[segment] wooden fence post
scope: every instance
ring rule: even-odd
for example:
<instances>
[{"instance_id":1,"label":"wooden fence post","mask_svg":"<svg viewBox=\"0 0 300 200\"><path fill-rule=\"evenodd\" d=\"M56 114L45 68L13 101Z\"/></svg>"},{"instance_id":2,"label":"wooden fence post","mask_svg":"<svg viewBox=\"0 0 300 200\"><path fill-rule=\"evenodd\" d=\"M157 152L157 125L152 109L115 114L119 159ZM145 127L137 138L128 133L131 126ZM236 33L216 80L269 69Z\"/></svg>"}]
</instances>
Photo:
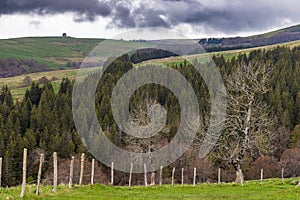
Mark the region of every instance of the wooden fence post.
<instances>
[{"instance_id":1,"label":"wooden fence post","mask_svg":"<svg viewBox=\"0 0 300 200\"><path fill-rule=\"evenodd\" d=\"M262 186L263 180L263 169L261 169L261 173L260 186Z\"/></svg>"},{"instance_id":2,"label":"wooden fence post","mask_svg":"<svg viewBox=\"0 0 300 200\"><path fill-rule=\"evenodd\" d=\"M82 153L81 160L80 176L79 182L79 186L82 186L83 180L84 166L84 161L85 157L84 159L85 155L86 154Z\"/></svg>"},{"instance_id":3,"label":"wooden fence post","mask_svg":"<svg viewBox=\"0 0 300 200\"><path fill-rule=\"evenodd\" d=\"M219 168L218 171L218 185L222 184L221 183L221 168Z\"/></svg>"},{"instance_id":4,"label":"wooden fence post","mask_svg":"<svg viewBox=\"0 0 300 200\"><path fill-rule=\"evenodd\" d=\"M71 190L73 183L73 176L74 172L73 174L74 170L74 156L72 156L70 164L70 168L69 183L69 187Z\"/></svg>"},{"instance_id":5,"label":"wooden fence post","mask_svg":"<svg viewBox=\"0 0 300 200\"><path fill-rule=\"evenodd\" d=\"M172 174L172 187L174 187L174 177L175 171L175 167L173 167Z\"/></svg>"},{"instance_id":6,"label":"wooden fence post","mask_svg":"<svg viewBox=\"0 0 300 200\"><path fill-rule=\"evenodd\" d=\"M40 188L41 176L42 172L42 168L44 160L44 154L40 154L40 159L38 173L37 183L36 190L36 195L39 195Z\"/></svg>"},{"instance_id":7,"label":"wooden fence post","mask_svg":"<svg viewBox=\"0 0 300 200\"><path fill-rule=\"evenodd\" d=\"M94 169L95 165L94 167L95 163L95 161L96 160L92 159L92 163L91 176L91 185L94 185Z\"/></svg>"},{"instance_id":8,"label":"wooden fence post","mask_svg":"<svg viewBox=\"0 0 300 200\"><path fill-rule=\"evenodd\" d=\"M58 176L57 171L57 154L55 151L53 154L53 162L54 170L53 185L53 192L55 192L56 194L57 188L57 178L58 180L57 174Z\"/></svg>"},{"instance_id":9,"label":"wooden fence post","mask_svg":"<svg viewBox=\"0 0 300 200\"><path fill-rule=\"evenodd\" d=\"M1 186L2 182L1 184L2 178L2 157L0 157L0 189L2 185Z\"/></svg>"},{"instance_id":10,"label":"wooden fence post","mask_svg":"<svg viewBox=\"0 0 300 200\"><path fill-rule=\"evenodd\" d=\"M284 184L284 166L281 171L282 184Z\"/></svg>"},{"instance_id":11,"label":"wooden fence post","mask_svg":"<svg viewBox=\"0 0 300 200\"><path fill-rule=\"evenodd\" d=\"M144 165L144 178L145 186L147 187L148 186L147 179L147 168L145 163Z\"/></svg>"},{"instance_id":12,"label":"wooden fence post","mask_svg":"<svg viewBox=\"0 0 300 200\"><path fill-rule=\"evenodd\" d=\"M24 197L26 188L26 171L27 167L26 169L27 161L27 150L28 149L24 148L23 159L23 173L22 186L22 190L20 196L22 198Z\"/></svg>"},{"instance_id":13,"label":"wooden fence post","mask_svg":"<svg viewBox=\"0 0 300 200\"><path fill-rule=\"evenodd\" d=\"M111 185L114 185L114 162L112 162L111 165Z\"/></svg>"},{"instance_id":14,"label":"wooden fence post","mask_svg":"<svg viewBox=\"0 0 300 200\"><path fill-rule=\"evenodd\" d=\"M161 165L160 169L160 173L159 182L159 186L162 186L162 175L163 167Z\"/></svg>"},{"instance_id":15,"label":"wooden fence post","mask_svg":"<svg viewBox=\"0 0 300 200\"><path fill-rule=\"evenodd\" d=\"M193 182L193 186L197 185L196 184L196 168L194 168L194 173Z\"/></svg>"},{"instance_id":16,"label":"wooden fence post","mask_svg":"<svg viewBox=\"0 0 300 200\"><path fill-rule=\"evenodd\" d=\"M184 168L182 168L182 171L181 182L182 187L184 183Z\"/></svg>"},{"instance_id":17,"label":"wooden fence post","mask_svg":"<svg viewBox=\"0 0 300 200\"><path fill-rule=\"evenodd\" d=\"M130 168L129 181L129 188L131 188L132 172L133 168L133 163L131 163Z\"/></svg>"}]
</instances>

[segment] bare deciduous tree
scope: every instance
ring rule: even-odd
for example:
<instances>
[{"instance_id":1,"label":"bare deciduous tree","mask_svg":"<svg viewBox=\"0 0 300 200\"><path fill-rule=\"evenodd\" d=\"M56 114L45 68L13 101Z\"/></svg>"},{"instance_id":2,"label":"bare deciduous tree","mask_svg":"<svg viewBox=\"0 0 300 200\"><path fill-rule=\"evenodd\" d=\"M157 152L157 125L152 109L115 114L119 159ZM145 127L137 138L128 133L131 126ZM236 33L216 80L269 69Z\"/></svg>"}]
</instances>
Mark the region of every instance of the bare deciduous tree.
<instances>
[{"instance_id":1,"label":"bare deciduous tree","mask_svg":"<svg viewBox=\"0 0 300 200\"><path fill-rule=\"evenodd\" d=\"M270 116L270 111L266 103L262 99L263 94L268 91L268 82L271 72L271 68L264 64L252 63L248 64L242 62L231 75L227 79L227 94L228 100L226 125L224 134L222 135L216 148L216 154L220 160L228 161L234 168L236 172L236 182L242 184L244 180L244 176L242 171L241 164L247 154L253 160L267 153L269 144L269 134L271 134L273 125L273 121Z\"/></svg>"},{"instance_id":2,"label":"bare deciduous tree","mask_svg":"<svg viewBox=\"0 0 300 200\"><path fill-rule=\"evenodd\" d=\"M128 136L126 140L128 144L126 148L134 152L143 153L148 153L149 157L150 163L153 163L150 152L156 151L161 148L168 143L167 139L162 135L169 132L169 128L160 122L163 122L164 114L161 110L157 110L157 106L158 104L156 100L150 98L146 98L143 103L138 105L136 109L132 110L131 115L132 122L142 127L141 129L136 129L134 124L132 127L134 128L126 127L130 130L133 131L135 135L146 131L148 132L155 133L159 130L159 133L149 138L139 138ZM155 185L155 172L151 172L151 181L150 185ZM151 123L151 126L147 126L147 125ZM144 129L143 127L148 127ZM152 168L151 166L148 168Z\"/></svg>"}]
</instances>

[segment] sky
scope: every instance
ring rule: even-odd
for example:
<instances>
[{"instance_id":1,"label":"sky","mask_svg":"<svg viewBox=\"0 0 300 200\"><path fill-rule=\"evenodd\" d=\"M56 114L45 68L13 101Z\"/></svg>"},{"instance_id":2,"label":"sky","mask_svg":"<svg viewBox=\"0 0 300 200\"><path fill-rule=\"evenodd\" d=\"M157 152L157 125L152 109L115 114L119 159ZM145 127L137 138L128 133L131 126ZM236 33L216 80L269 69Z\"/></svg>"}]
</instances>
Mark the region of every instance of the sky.
<instances>
[{"instance_id":1,"label":"sky","mask_svg":"<svg viewBox=\"0 0 300 200\"><path fill-rule=\"evenodd\" d=\"M137 28L156 27L172 29L181 33L190 38L195 38L241 36L246 36L270 31L300 23L300 15L299 11L300 5L300 0L286 0L284 1L276 0L193 0L122 0L0 0L0 39L33 36L59 36L66 32L71 37L90 38L112 38L121 33Z\"/></svg>"}]
</instances>

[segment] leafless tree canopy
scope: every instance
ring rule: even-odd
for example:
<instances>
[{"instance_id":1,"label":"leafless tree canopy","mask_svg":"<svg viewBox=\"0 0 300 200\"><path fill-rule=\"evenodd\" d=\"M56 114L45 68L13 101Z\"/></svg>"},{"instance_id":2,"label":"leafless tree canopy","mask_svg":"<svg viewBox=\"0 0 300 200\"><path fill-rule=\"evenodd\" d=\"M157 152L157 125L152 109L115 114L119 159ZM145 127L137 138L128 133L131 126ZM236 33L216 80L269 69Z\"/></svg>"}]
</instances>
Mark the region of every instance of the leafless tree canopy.
<instances>
[{"instance_id":1,"label":"leafless tree canopy","mask_svg":"<svg viewBox=\"0 0 300 200\"><path fill-rule=\"evenodd\" d=\"M267 153L269 144L269 136L272 130L273 120L271 119L269 109L267 105L262 99L262 95L268 91L268 82L271 72L271 67L265 64L253 63L248 64L244 63L241 63L232 74L226 78L228 91L227 94L228 100L226 126L225 131L216 148L216 154L220 160L225 160L231 163L234 167L240 180L242 180L241 162L247 154L250 158L254 159L264 155Z\"/></svg>"}]
</instances>

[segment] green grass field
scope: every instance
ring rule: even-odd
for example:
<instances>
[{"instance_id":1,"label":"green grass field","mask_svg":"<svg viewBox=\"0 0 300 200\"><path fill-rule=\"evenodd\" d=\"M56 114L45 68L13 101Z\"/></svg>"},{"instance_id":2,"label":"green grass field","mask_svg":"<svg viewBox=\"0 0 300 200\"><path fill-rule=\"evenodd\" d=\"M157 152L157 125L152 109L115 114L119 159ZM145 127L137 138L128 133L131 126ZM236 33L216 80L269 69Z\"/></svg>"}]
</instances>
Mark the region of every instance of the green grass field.
<instances>
[{"instance_id":1,"label":"green grass field","mask_svg":"<svg viewBox=\"0 0 300 200\"><path fill-rule=\"evenodd\" d=\"M105 40L103 39L77 38L65 37L67 38L59 37L36 37L32 38L28 37L29 38L20 38L12 39L0 40L0 58L3 59L7 58L26 59L33 59L39 62L39 64L46 64L49 68L56 69L62 67L66 68L66 64L69 62L82 62L85 57L99 44ZM131 42L119 40L110 40L111 44L113 44L111 48L109 48L109 44L105 46L105 56L110 56L115 54L118 50L122 50L126 47L141 47L146 45L148 43L136 42Z\"/></svg>"},{"instance_id":2,"label":"green grass field","mask_svg":"<svg viewBox=\"0 0 300 200\"><path fill-rule=\"evenodd\" d=\"M24 81L25 76L27 76L31 77L32 81L37 82L38 82L39 78L46 76L49 81L52 77L56 77L58 79L55 81L51 82L55 91L58 92L62 79L67 77L71 80L73 80L77 77L78 69L71 69L69 70L59 70L46 72L42 72L23 75L14 77L4 78L0 78L0 89L1 87L6 85L9 87L14 98L19 100L22 99L27 89L31 87L31 84L28 85L24 84L23 79ZM96 68L87 68L83 70L87 71L86 72L92 71ZM85 74L82 71L81 74Z\"/></svg>"},{"instance_id":3,"label":"green grass field","mask_svg":"<svg viewBox=\"0 0 300 200\"><path fill-rule=\"evenodd\" d=\"M64 185L60 185L58 188L57 193L52 193L52 186L42 186L40 196L35 196L35 185L30 185L26 187L25 199L71 199L89 200L94 199L99 199L103 200L110 199L134 199L138 200L145 199L153 199L157 200L166 199L198 199L212 200L229 199L233 199L254 200L258 199L273 200L277 199L288 200L295 200L300 199L300 188L290 184L293 179L286 179L284 184L282 184L280 179L270 179L264 181L261 187L259 181L247 181L244 186L235 185L230 183L219 186L215 184L199 184L194 187L191 185L175 185L174 189L171 185L164 185L161 187L158 186L145 188L144 186L136 186L129 189L125 186L121 187L104 186L104 185L97 184L92 187L89 185L81 187L75 187L71 189ZM0 191L0 199L5 199L9 200L21 198L19 197L21 189L20 187L15 187L13 188L2 188Z\"/></svg>"},{"instance_id":4,"label":"green grass field","mask_svg":"<svg viewBox=\"0 0 300 200\"><path fill-rule=\"evenodd\" d=\"M50 79L55 76L58 80L52 83L55 90L58 91L61 82L63 78L67 77L72 80L76 77L78 70L60 70L56 71L42 72L24 75L14 77L4 78L0 78L0 86L2 89L2 86L7 85L10 89L14 98L19 99L23 98L27 88L28 88L32 85L25 85L23 82L25 76L30 76L33 81L38 82L38 79L44 76L45 76L49 79Z\"/></svg>"},{"instance_id":5,"label":"green grass field","mask_svg":"<svg viewBox=\"0 0 300 200\"><path fill-rule=\"evenodd\" d=\"M20 38L14 39L0 40L0 58L6 58L29 59L33 59L37 60L40 64L47 64L51 68L58 68L62 66L65 66L67 62L79 62L97 45L104 40L102 39L87 39L55 37L42 37L40 38Z\"/></svg>"}]
</instances>

